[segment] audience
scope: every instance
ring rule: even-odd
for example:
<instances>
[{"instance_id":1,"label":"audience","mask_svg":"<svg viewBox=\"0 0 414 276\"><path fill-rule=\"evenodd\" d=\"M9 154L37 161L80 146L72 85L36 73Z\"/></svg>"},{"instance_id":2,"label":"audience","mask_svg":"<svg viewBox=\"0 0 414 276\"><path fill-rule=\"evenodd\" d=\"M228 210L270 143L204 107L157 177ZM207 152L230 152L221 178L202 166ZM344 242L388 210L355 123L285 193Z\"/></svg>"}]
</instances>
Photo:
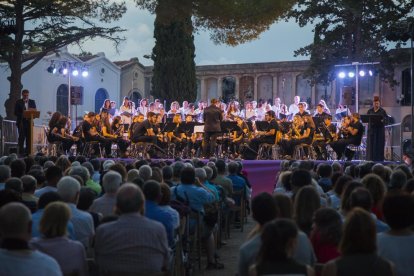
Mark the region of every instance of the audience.
<instances>
[{"instance_id":1,"label":"audience","mask_svg":"<svg viewBox=\"0 0 414 276\"><path fill-rule=\"evenodd\" d=\"M90 208L89 209L91 212L100 213L103 217L111 215L114 215L114 210L116 202L116 193L122 182L122 176L117 172L113 171L109 171L102 177L102 185L105 192L102 196L94 200Z\"/></svg>"}]
</instances>

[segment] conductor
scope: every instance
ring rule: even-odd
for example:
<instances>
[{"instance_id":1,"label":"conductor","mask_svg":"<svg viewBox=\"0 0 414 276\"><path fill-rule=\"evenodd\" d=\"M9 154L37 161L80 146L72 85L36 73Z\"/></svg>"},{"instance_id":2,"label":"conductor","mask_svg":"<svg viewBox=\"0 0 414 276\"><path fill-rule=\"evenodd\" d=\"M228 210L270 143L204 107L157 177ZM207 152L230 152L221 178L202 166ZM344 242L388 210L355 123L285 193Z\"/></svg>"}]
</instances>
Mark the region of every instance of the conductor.
<instances>
[{"instance_id":1,"label":"conductor","mask_svg":"<svg viewBox=\"0 0 414 276\"><path fill-rule=\"evenodd\" d=\"M16 123L18 131L18 146L19 154L22 155L29 153L27 151L28 144L30 140L29 137L30 129L29 120L23 117L23 112L26 110L36 109L36 105L35 101L29 98L29 90L25 89L22 92L22 98L16 101L15 105L14 114L16 117ZM23 146L26 142L26 148Z\"/></svg>"},{"instance_id":2,"label":"conductor","mask_svg":"<svg viewBox=\"0 0 414 276\"><path fill-rule=\"evenodd\" d=\"M221 132L221 123L223 119L223 115L221 110L218 106L220 102L216 99L212 99L210 106L204 109L203 115L204 123L204 130L203 149L203 153L204 157L210 157L211 154L214 154L216 146L216 142L217 138Z\"/></svg>"},{"instance_id":3,"label":"conductor","mask_svg":"<svg viewBox=\"0 0 414 276\"><path fill-rule=\"evenodd\" d=\"M385 126L388 116L386 112L380 105L380 99L378 96L374 96L373 103L373 107L368 110L366 115L380 115L380 120L370 120L368 128L368 137L367 146L368 160L377 161L384 161L385 133Z\"/></svg>"}]
</instances>

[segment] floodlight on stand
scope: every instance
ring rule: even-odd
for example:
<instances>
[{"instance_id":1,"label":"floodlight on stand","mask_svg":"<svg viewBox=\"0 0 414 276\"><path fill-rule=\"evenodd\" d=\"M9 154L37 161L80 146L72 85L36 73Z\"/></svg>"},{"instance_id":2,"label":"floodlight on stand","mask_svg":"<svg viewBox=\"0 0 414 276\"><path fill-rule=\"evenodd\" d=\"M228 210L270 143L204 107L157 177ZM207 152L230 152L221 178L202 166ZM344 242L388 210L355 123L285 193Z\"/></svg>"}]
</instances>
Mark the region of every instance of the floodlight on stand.
<instances>
[{"instance_id":1,"label":"floodlight on stand","mask_svg":"<svg viewBox=\"0 0 414 276\"><path fill-rule=\"evenodd\" d=\"M373 71L371 70L368 71L369 76L373 76Z\"/></svg>"},{"instance_id":2,"label":"floodlight on stand","mask_svg":"<svg viewBox=\"0 0 414 276\"><path fill-rule=\"evenodd\" d=\"M47 70L48 72L54 74L56 71L56 69L53 63L47 68Z\"/></svg>"},{"instance_id":3,"label":"floodlight on stand","mask_svg":"<svg viewBox=\"0 0 414 276\"><path fill-rule=\"evenodd\" d=\"M366 73L365 72L364 70L360 70L359 72L359 76L364 77Z\"/></svg>"},{"instance_id":4,"label":"floodlight on stand","mask_svg":"<svg viewBox=\"0 0 414 276\"><path fill-rule=\"evenodd\" d=\"M68 69L67 68L63 68L63 72L62 70L63 75L67 75L68 71Z\"/></svg>"},{"instance_id":5,"label":"floodlight on stand","mask_svg":"<svg viewBox=\"0 0 414 276\"><path fill-rule=\"evenodd\" d=\"M82 70L82 76L84 77L88 77L89 74L87 69L85 66Z\"/></svg>"},{"instance_id":6,"label":"floodlight on stand","mask_svg":"<svg viewBox=\"0 0 414 276\"><path fill-rule=\"evenodd\" d=\"M351 71L352 72L348 72L348 77L351 78L355 77L355 73Z\"/></svg>"},{"instance_id":7,"label":"floodlight on stand","mask_svg":"<svg viewBox=\"0 0 414 276\"><path fill-rule=\"evenodd\" d=\"M74 76L78 76L79 74L79 72L77 68L76 68L72 71L72 75Z\"/></svg>"},{"instance_id":8,"label":"floodlight on stand","mask_svg":"<svg viewBox=\"0 0 414 276\"><path fill-rule=\"evenodd\" d=\"M342 71L338 73L338 77L342 79L345 78L346 75L345 72Z\"/></svg>"}]
</instances>

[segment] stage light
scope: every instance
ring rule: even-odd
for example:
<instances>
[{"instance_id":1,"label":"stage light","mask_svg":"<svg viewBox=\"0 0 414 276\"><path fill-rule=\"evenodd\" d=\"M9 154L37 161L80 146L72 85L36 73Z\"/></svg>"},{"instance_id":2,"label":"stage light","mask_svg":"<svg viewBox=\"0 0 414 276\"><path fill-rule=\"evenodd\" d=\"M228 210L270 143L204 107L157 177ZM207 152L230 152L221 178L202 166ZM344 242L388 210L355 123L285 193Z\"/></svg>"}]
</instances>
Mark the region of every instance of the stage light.
<instances>
[{"instance_id":1,"label":"stage light","mask_svg":"<svg viewBox=\"0 0 414 276\"><path fill-rule=\"evenodd\" d=\"M72 75L74 76L78 76L79 74L78 68L77 70L76 68L72 71Z\"/></svg>"},{"instance_id":2,"label":"stage light","mask_svg":"<svg viewBox=\"0 0 414 276\"><path fill-rule=\"evenodd\" d=\"M369 76L373 76L373 71L371 70L368 71Z\"/></svg>"},{"instance_id":3,"label":"stage light","mask_svg":"<svg viewBox=\"0 0 414 276\"><path fill-rule=\"evenodd\" d=\"M55 67L53 67L52 73L55 74L57 72L57 68Z\"/></svg>"},{"instance_id":4,"label":"stage light","mask_svg":"<svg viewBox=\"0 0 414 276\"><path fill-rule=\"evenodd\" d=\"M338 75L338 77L342 79L345 78L346 75L345 72L339 72Z\"/></svg>"},{"instance_id":5,"label":"stage light","mask_svg":"<svg viewBox=\"0 0 414 276\"><path fill-rule=\"evenodd\" d=\"M351 71L352 72L348 72L348 77L351 78L355 77L355 73Z\"/></svg>"},{"instance_id":6,"label":"stage light","mask_svg":"<svg viewBox=\"0 0 414 276\"><path fill-rule=\"evenodd\" d=\"M364 70L360 70L359 72L359 76L364 77L366 74Z\"/></svg>"},{"instance_id":7,"label":"stage light","mask_svg":"<svg viewBox=\"0 0 414 276\"><path fill-rule=\"evenodd\" d=\"M82 76L84 77L88 77L89 74L86 68L85 67L82 71Z\"/></svg>"},{"instance_id":8,"label":"stage light","mask_svg":"<svg viewBox=\"0 0 414 276\"><path fill-rule=\"evenodd\" d=\"M47 69L48 72L51 73L55 73L56 71L56 69L54 65L52 63Z\"/></svg>"},{"instance_id":9,"label":"stage light","mask_svg":"<svg viewBox=\"0 0 414 276\"><path fill-rule=\"evenodd\" d=\"M68 71L68 69L67 68L63 68L63 72L62 70L63 75L67 75Z\"/></svg>"}]
</instances>

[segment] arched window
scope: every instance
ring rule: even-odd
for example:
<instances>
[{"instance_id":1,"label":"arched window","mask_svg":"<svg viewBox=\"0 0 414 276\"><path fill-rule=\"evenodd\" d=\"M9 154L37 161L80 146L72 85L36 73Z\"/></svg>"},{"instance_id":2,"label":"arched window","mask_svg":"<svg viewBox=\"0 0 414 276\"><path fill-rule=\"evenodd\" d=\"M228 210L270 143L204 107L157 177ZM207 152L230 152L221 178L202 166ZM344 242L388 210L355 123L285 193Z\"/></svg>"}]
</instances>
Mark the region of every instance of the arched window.
<instances>
[{"instance_id":1,"label":"arched window","mask_svg":"<svg viewBox=\"0 0 414 276\"><path fill-rule=\"evenodd\" d=\"M62 113L63 115L68 116L68 87L66 84L62 84L58 87L56 97L56 111L58 111Z\"/></svg>"},{"instance_id":2,"label":"arched window","mask_svg":"<svg viewBox=\"0 0 414 276\"><path fill-rule=\"evenodd\" d=\"M138 91L134 91L130 94L132 95L129 97L132 102L134 102L136 109L139 105L139 103L142 98L141 93L137 92Z\"/></svg>"},{"instance_id":3,"label":"arched window","mask_svg":"<svg viewBox=\"0 0 414 276\"><path fill-rule=\"evenodd\" d=\"M109 98L108 93L105 88L100 88L96 91L95 98L95 113L98 113L103 104L105 100Z\"/></svg>"}]
</instances>

